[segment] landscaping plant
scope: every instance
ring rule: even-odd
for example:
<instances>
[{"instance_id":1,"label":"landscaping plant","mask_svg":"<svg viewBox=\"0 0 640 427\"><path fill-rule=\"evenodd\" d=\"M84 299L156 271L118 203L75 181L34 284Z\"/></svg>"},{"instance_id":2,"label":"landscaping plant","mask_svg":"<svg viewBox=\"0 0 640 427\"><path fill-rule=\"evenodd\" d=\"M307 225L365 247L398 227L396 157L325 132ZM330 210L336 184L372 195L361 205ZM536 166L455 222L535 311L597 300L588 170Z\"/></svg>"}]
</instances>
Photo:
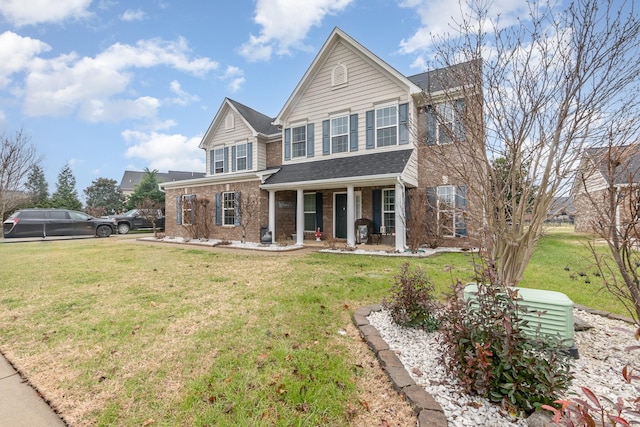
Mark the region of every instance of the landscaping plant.
<instances>
[{"instance_id":1,"label":"landscaping plant","mask_svg":"<svg viewBox=\"0 0 640 427\"><path fill-rule=\"evenodd\" d=\"M399 274L395 276L394 284L390 290L390 295L389 299L385 298L382 305L389 311L395 323L408 327L419 327L424 329L428 332L432 332L438 329L439 325L439 320L436 313L440 306L434 296L435 287L433 283L422 269L418 267L413 270L410 269L409 263L404 263Z\"/></svg>"},{"instance_id":2,"label":"landscaping plant","mask_svg":"<svg viewBox=\"0 0 640 427\"><path fill-rule=\"evenodd\" d=\"M572 378L570 360L562 350L560 341L552 337L525 335L527 321L522 318L526 308L518 305L517 289L503 286L498 280L495 271L484 268L475 296L466 300L462 296L464 285L459 281L454 285L454 292L449 296L441 318L439 341L443 347L441 362L447 371L457 379L465 392L482 396L493 402L500 403L514 415L524 415L532 412L542 405L550 404L566 391Z\"/></svg>"}]
</instances>

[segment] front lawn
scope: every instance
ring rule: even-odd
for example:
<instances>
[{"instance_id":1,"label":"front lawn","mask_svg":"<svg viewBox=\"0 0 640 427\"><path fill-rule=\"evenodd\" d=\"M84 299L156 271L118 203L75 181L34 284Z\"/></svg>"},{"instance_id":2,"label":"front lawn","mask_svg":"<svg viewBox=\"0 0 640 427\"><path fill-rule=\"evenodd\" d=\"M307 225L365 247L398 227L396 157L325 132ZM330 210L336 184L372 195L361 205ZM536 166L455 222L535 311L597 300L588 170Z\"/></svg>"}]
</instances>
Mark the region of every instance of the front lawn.
<instances>
[{"instance_id":1,"label":"front lawn","mask_svg":"<svg viewBox=\"0 0 640 427\"><path fill-rule=\"evenodd\" d=\"M388 385L377 391L379 370L351 322L351 311L361 306L381 302L405 258L356 255L276 253L263 254L136 242L130 239L111 238L68 241L0 244L0 350L21 369L72 425L231 425L235 426L282 425L379 425L382 418L402 423L412 416L409 409ZM591 276L591 285L570 276L581 269L591 274L588 249L569 233L553 233L542 242L522 285L564 291L577 303L625 314L620 305L605 294L597 294L597 280ZM471 280L470 253L407 260L413 265L421 265L435 280L438 292L445 292L454 277ZM403 413L391 414L388 407L401 408Z\"/></svg>"}]
</instances>

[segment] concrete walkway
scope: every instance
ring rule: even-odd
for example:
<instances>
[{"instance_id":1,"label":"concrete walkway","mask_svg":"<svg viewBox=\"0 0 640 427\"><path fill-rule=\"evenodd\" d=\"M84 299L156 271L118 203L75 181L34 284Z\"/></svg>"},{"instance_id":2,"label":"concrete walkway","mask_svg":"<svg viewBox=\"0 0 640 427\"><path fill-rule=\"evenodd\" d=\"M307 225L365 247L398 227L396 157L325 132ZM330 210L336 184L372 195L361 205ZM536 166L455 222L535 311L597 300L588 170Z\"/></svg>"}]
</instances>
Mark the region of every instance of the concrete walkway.
<instances>
[{"instance_id":1,"label":"concrete walkway","mask_svg":"<svg viewBox=\"0 0 640 427\"><path fill-rule=\"evenodd\" d=\"M67 425L61 419L42 398L15 370L0 353L0 426L25 427L63 427Z\"/></svg>"}]
</instances>

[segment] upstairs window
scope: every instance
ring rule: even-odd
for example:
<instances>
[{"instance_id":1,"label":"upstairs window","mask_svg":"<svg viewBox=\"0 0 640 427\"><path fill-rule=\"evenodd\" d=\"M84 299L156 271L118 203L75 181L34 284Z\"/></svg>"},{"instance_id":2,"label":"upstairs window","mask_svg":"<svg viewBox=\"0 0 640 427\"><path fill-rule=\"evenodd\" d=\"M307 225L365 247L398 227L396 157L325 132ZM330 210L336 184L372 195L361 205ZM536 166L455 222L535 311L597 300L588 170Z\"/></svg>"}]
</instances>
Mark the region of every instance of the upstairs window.
<instances>
[{"instance_id":1,"label":"upstairs window","mask_svg":"<svg viewBox=\"0 0 640 427\"><path fill-rule=\"evenodd\" d=\"M292 153L292 157L302 157L306 156L306 126L293 127L291 131L292 134L291 139Z\"/></svg>"},{"instance_id":2,"label":"upstairs window","mask_svg":"<svg viewBox=\"0 0 640 427\"><path fill-rule=\"evenodd\" d=\"M397 106L391 106L380 108L375 110L376 136L376 146L381 147L395 145L397 144L397 128L398 118L397 113L398 111Z\"/></svg>"},{"instance_id":3,"label":"upstairs window","mask_svg":"<svg viewBox=\"0 0 640 427\"><path fill-rule=\"evenodd\" d=\"M331 119L331 152L336 153L347 152L349 149L349 116L343 116L341 117Z\"/></svg>"},{"instance_id":4,"label":"upstairs window","mask_svg":"<svg viewBox=\"0 0 640 427\"><path fill-rule=\"evenodd\" d=\"M452 102L445 102L435 105L435 107L430 105L425 107L426 125L426 141L427 145L436 145L453 143L455 141L464 141L466 136L466 132L463 120L463 115L465 111L465 103L464 99L459 99Z\"/></svg>"},{"instance_id":5,"label":"upstairs window","mask_svg":"<svg viewBox=\"0 0 640 427\"><path fill-rule=\"evenodd\" d=\"M214 174L223 173L225 170L224 152L225 152L223 147L219 148L214 149L213 163L213 168Z\"/></svg>"},{"instance_id":6,"label":"upstairs window","mask_svg":"<svg viewBox=\"0 0 640 427\"><path fill-rule=\"evenodd\" d=\"M246 170L247 168L247 144L240 144L236 146L236 170Z\"/></svg>"}]
</instances>

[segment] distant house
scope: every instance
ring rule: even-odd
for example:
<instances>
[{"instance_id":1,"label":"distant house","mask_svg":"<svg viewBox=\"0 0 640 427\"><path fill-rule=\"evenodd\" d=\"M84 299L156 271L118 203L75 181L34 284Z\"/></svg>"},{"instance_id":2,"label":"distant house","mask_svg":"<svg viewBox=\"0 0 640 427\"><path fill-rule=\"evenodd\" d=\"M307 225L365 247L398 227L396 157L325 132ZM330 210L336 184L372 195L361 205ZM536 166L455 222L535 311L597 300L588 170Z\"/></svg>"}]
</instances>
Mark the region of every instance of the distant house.
<instances>
[{"instance_id":1,"label":"distant house","mask_svg":"<svg viewBox=\"0 0 640 427\"><path fill-rule=\"evenodd\" d=\"M573 223L575 215L575 208L573 202L573 198L570 196L563 197L555 197L551 203L547 217L547 221L561 223Z\"/></svg>"},{"instance_id":2,"label":"distant house","mask_svg":"<svg viewBox=\"0 0 640 427\"><path fill-rule=\"evenodd\" d=\"M383 237L398 250L406 249L408 208L433 211L442 237L457 245L470 241L464 211L474 207L467 199L467 182L458 182L443 169L439 156L451 147L450 156L458 156L459 150L453 150L454 144L476 144L482 141L468 141L461 116L467 113L464 98L432 105L426 104L425 91L433 93L451 92L472 82L449 78L452 68L473 67L478 63L468 63L407 77L400 73L337 27L331 34L276 117L270 117L232 99L224 99L201 141L200 147L205 151L207 168L205 177L164 183L160 186L166 193L166 235L185 236L185 228L194 226L193 200L207 199L213 218L209 238L240 240L241 232L242 200L255 200L255 220L247 229L247 240L261 241L261 231L271 231L270 239L275 242L294 238L301 245L319 229L323 237L342 239L351 246L356 243L356 220L370 222L372 232ZM408 195L411 190L424 195L422 205L408 206ZM445 123L435 120L435 109L448 118ZM465 158L454 158L461 163Z\"/></svg>"},{"instance_id":3,"label":"distant house","mask_svg":"<svg viewBox=\"0 0 640 427\"><path fill-rule=\"evenodd\" d=\"M145 172L135 171L125 171L122 178L119 186L125 196L127 197L132 194L136 187L140 182ZM170 170L166 173L157 172L157 177L159 182L171 182L204 177L206 173L200 172L172 171Z\"/></svg>"},{"instance_id":4,"label":"distant house","mask_svg":"<svg viewBox=\"0 0 640 427\"><path fill-rule=\"evenodd\" d=\"M618 226L629 222L638 220L640 209L640 144L615 147L597 147L586 150L581 160L572 188L575 212L575 230L581 232L594 232L607 216L614 218ZM615 191L618 202L615 208L616 212L610 212L609 205L609 191Z\"/></svg>"}]
</instances>

